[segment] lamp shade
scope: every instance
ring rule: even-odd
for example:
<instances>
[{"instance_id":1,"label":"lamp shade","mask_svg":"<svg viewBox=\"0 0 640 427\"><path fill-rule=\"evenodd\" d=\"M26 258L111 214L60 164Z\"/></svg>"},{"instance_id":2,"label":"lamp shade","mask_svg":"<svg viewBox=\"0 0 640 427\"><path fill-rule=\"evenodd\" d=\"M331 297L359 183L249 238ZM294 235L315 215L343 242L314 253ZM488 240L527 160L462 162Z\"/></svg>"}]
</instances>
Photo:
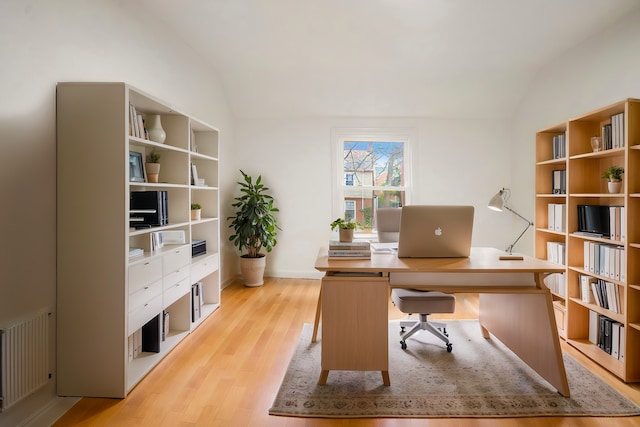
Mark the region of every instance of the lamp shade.
<instances>
[{"instance_id":1,"label":"lamp shade","mask_svg":"<svg viewBox=\"0 0 640 427\"><path fill-rule=\"evenodd\" d=\"M493 210L501 212L503 209L505 201L505 189L502 189L492 197L489 202L488 207Z\"/></svg>"}]
</instances>

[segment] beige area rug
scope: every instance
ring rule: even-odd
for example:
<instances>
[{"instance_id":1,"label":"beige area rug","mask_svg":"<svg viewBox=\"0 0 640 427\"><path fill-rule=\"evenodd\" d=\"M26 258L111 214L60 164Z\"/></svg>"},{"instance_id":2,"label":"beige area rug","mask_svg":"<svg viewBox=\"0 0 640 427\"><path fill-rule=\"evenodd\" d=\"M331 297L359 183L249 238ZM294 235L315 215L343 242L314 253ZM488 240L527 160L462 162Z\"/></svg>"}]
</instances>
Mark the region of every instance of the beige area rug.
<instances>
[{"instance_id":1,"label":"beige area rug","mask_svg":"<svg viewBox=\"0 0 640 427\"><path fill-rule=\"evenodd\" d=\"M399 326L397 322L390 322L389 372L392 386L383 386L380 372L330 371L326 385L319 385L321 342L311 343L312 324L305 325L280 389L269 412L271 415L348 418L354 417L503 417L556 416L619 416L640 415L640 407L620 394L565 353L564 357L571 393L571 398L565 398L495 338L488 340L482 338L478 321L449 321L447 328L454 349L449 354L441 342L426 332L421 332L407 341L407 350L403 351L399 343Z\"/></svg>"}]
</instances>

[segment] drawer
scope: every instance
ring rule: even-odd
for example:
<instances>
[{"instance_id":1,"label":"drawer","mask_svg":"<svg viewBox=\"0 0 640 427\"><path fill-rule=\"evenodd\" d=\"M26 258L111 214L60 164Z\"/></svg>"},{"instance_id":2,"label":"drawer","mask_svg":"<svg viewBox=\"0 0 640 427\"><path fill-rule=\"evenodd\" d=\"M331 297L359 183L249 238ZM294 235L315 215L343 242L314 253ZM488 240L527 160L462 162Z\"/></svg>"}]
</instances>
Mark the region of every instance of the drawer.
<instances>
[{"instance_id":1,"label":"drawer","mask_svg":"<svg viewBox=\"0 0 640 427\"><path fill-rule=\"evenodd\" d=\"M138 309L158 295L162 294L162 281L160 280L148 286L143 286L143 287L134 292L130 293L129 298L128 312L132 312Z\"/></svg>"},{"instance_id":2,"label":"drawer","mask_svg":"<svg viewBox=\"0 0 640 427\"><path fill-rule=\"evenodd\" d=\"M219 268L219 259L218 254L213 254L191 265L191 279L192 283L196 282L215 271Z\"/></svg>"},{"instance_id":3,"label":"drawer","mask_svg":"<svg viewBox=\"0 0 640 427\"><path fill-rule=\"evenodd\" d=\"M191 269L189 265L187 265L166 274L163 279L164 285L164 290L171 286L185 278L189 278Z\"/></svg>"},{"instance_id":4,"label":"drawer","mask_svg":"<svg viewBox=\"0 0 640 427\"><path fill-rule=\"evenodd\" d=\"M188 276L182 280L169 286L165 286L163 301L163 306L165 308L172 304L190 291L190 281Z\"/></svg>"},{"instance_id":5,"label":"drawer","mask_svg":"<svg viewBox=\"0 0 640 427\"><path fill-rule=\"evenodd\" d=\"M190 264L191 257L190 248L189 246L181 246L164 255L163 260L163 273L165 276L172 272Z\"/></svg>"},{"instance_id":6,"label":"drawer","mask_svg":"<svg viewBox=\"0 0 640 427\"><path fill-rule=\"evenodd\" d=\"M142 262L130 266L128 271L129 285L129 293L133 293L137 290L158 280L162 277L162 260L159 256L155 258L151 258Z\"/></svg>"},{"instance_id":7,"label":"drawer","mask_svg":"<svg viewBox=\"0 0 640 427\"><path fill-rule=\"evenodd\" d=\"M155 316L161 313L162 309L162 293L149 301L137 310L129 313L128 318L128 335L130 335L140 328Z\"/></svg>"}]
</instances>

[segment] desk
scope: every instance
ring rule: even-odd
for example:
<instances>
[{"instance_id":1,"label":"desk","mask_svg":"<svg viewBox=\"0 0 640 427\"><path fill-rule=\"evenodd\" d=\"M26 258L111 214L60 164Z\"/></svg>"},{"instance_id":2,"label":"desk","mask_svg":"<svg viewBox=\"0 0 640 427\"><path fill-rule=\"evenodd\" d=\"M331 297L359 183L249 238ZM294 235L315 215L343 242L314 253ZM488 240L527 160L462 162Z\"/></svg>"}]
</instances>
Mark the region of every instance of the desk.
<instances>
[{"instance_id":1,"label":"desk","mask_svg":"<svg viewBox=\"0 0 640 427\"><path fill-rule=\"evenodd\" d=\"M390 385L388 369L388 299L390 287L436 290L449 293L479 293L479 320L482 335L489 340L491 333L567 398L570 394L553 309L550 291L542 282L547 274L564 272L562 266L527 256L522 260L499 260L502 251L492 248L472 248L470 258L398 258L394 255L373 253L370 260L336 260L327 258L327 248L321 248L314 268L325 273L321 287L312 341L316 339L319 321L322 315L322 351L320 384L325 384L330 370L381 370L384 385Z\"/></svg>"}]
</instances>

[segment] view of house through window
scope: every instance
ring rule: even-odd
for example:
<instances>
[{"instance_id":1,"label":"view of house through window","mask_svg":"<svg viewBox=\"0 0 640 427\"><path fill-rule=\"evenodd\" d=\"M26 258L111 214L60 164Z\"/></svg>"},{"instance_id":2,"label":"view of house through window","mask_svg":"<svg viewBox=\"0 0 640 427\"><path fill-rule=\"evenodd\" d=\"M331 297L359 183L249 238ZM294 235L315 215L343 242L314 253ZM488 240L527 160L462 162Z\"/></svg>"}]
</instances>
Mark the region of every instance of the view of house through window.
<instances>
[{"instance_id":1,"label":"view of house through window","mask_svg":"<svg viewBox=\"0 0 640 427\"><path fill-rule=\"evenodd\" d=\"M388 138L382 139L378 136L373 135L366 137L344 137L338 139L341 161L342 182L338 184L338 191L345 219L353 219L361 225L355 232L362 234L376 233L375 210L382 207L401 207L406 203L408 167L407 154L408 138Z\"/></svg>"}]
</instances>

